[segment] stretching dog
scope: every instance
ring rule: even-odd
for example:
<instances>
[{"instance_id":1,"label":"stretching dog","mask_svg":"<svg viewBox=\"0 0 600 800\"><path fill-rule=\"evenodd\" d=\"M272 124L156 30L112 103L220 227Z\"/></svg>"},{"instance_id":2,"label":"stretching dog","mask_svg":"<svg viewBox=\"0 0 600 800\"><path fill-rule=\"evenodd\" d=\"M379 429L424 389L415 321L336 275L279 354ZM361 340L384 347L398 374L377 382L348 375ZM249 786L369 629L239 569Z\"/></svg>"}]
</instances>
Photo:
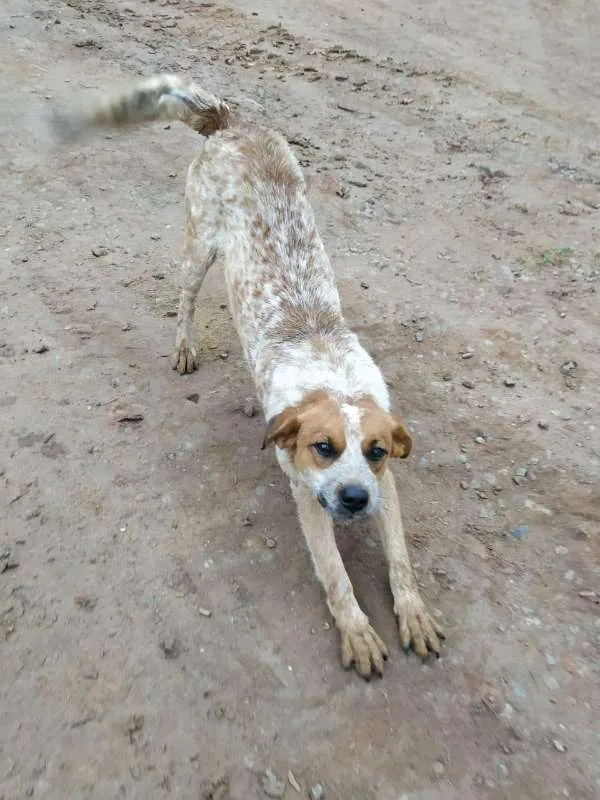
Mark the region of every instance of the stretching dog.
<instances>
[{"instance_id":1,"label":"stretching dog","mask_svg":"<svg viewBox=\"0 0 600 800\"><path fill-rule=\"evenodd\" d=\"M300 521L318 575L341 636L341 656L344 667L354 665L363 678L382 673L388 650L359 606L335 542L333 522L373 515L379 524L402 645L425 657L429 650L439 654L442 631L426 609L418 591L406 547L396 489L387 459L408 457L413 442L402 423L390 413L390 400L382 374L344 321L333 272L320 237L297 160L281 135L258 126L236 124L228 105L195 85L172 75L162 75L135 85L129 90L54 117L55 129L63 140L71 140L91 129L162 120L180 120L206 137L201 151L189 168L186 192L186 222L181 292L173 367L183 374L198 368L193 323L196 298L208 270L218 257L223 261L230 310L268 422L263 447L274 443L279 464L289 478Z\"/></svg>"}]
</instances>

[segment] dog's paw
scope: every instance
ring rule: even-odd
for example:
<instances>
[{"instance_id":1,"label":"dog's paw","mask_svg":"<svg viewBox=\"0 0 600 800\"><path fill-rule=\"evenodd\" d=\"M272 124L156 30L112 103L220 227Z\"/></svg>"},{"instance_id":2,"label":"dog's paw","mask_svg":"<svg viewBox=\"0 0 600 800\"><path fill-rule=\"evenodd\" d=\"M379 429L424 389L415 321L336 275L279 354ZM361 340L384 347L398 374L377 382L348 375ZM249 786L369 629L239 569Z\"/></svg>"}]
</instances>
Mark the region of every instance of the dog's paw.
<instances>
[{"instance_id":1,"label":"dog's paw","mask_svg":"<svg viewBox=\"0 0 600 800\"><path fill-rule=\"evenodd\" d=\"M408 592L402 602L396 604L396 613L398 621L400 639L402 647L406 650L412 649L419 657L426 657L430 651L439 656L441 649L441 642L445 637L441 628L436 621L428 612L419 594L415 592Z\"/></svg>"},{"instance_id":2,"label":"dog's paw","mask_svg":"<svg viewBox=\"0 0 600 800\"><path fill-rule=\"evenodd\" d=\"M187 373L191 373L198 368L198 358L197 353L194 347L188 345L187 340L184 338L171 358L171 364L173 369L178 371L182 375Z\"/></svg>"},{"instance_id":3,"label":"dog's paw","mask_svg":"<svg viewBox=\"0 0 600 800\"><path fill-rule=\"evenodd\" d=\"M364 628L357 630L341 630L341 657L343 666L347 669L354 665L358 673L367 680L374 674L382 676L384 668L384 663L388 655L386 646L371 626L367 624Z\"/></svg>"}]
</instances>

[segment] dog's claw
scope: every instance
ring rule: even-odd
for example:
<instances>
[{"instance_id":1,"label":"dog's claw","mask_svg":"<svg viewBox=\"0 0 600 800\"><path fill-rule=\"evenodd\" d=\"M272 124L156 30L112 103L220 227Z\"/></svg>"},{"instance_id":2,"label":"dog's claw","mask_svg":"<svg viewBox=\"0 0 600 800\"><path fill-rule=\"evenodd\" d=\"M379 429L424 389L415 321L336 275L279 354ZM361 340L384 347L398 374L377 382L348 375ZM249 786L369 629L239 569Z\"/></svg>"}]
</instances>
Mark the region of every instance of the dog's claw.
<instances>
[{"instance_id":1,"label":"dog's claw","mask_svg":"<svg viewBox=\"0 0 600 800\"><path fill-rule=\"evenodd\" d=\"M419 595L410 595L400 607L395 610L397 612L400 641L403 648L407 653L411 648L419 657L424 658L432 651L438 658L441 651L441 642L445 637L441 628L434 618L428 613Z\"/></svg>"},{"instance_id":2,"label":"dog's claw","mask_svg":"<svg viewBox=\"0 0 600 800\"><path fill-rule=\"evenodd\" d=\"M171 359L171 364L173 369L178 371L180 375L191 373L198 368L198 358L195 348L188 345L187 340L183 339Z\"/></svg>"},{"instance_id":3,"label":"dog's claw","mask_svg":"<svg viewBox=\"0 0 600 800\"><path fill-rule=\"evenodd\" d=\"M371 626L367 625L364 629L356 631L341 630L341 655L343 667L347 669L354 665L358 673L366 680L370 680L373 675L382 676L384 669L384 661L388 658L387 648L381 639Z\"/></svg>"}]
</instances>

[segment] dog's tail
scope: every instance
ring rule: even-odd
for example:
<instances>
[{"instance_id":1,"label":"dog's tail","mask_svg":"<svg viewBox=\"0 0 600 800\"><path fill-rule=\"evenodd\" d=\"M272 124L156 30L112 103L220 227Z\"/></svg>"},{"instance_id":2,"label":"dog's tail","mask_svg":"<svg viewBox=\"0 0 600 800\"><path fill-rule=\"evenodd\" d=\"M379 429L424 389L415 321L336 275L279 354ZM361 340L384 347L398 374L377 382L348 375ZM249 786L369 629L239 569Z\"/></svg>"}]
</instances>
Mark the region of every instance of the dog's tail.
<instances>
[{"instance_id":1,"label":"dog's tail","mask_svg":"<svg viewBox=\"0 0 600 800\"><path fill-rule=\"evenodd\" d=\"M98 97L69 110L55 111L52 117L52 126L57 137L63 141L71 141L96 128L115 128L155 121L181 121L202 135L208 136L219 130L229 128L232 122L232 114L228 105L210 93L205 91L193 83L171 74L164 74L147 79L119 92Z\"/></svg>"}]
</instances>

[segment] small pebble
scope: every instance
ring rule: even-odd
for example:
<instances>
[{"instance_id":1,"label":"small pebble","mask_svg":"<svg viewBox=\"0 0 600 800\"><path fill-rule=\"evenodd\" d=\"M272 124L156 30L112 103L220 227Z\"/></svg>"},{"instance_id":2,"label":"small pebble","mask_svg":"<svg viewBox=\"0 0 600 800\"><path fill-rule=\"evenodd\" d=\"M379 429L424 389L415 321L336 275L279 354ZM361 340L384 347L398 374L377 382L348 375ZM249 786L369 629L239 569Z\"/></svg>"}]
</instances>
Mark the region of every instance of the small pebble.
<instances>
[{"instance_id":1,"label":"small pebble","mask_svg":"<svg viewBox=\"0 0 600 800\"><path fill-rule=\"evenodd\" d=\"M445 770L444 764L440 761L435 761L433 765L433 769L434 773L438 776L442 776L444 774Z\"/></svg>"},{"instance_id":2,"label":"small pebble","mask_svg":"<svg viewBox=\"0 0 600 800\"><path fill-rule=\"evenodd\" d=\"M159 645L166 659L173 660L179 657L182 651L182 645L180 640L176 637L172 636L168 636L160 640Z\"/></svg>"},{"instance_id":3,"label":"small pebble","mask_svg":"<svg viewBox=\"0 0 600 800\"><path fill-rule=\"evenodd\" d=\"M92 596L84 595L79 595L74 598L75 604L79 607L87 611L93 610L96 606L98 601L96 597Z\"/></svg>"},{"instance_id":4,"label":"small pebble","mask_svg":"<svg viewBox=\"0 0 600 800\"><path fill-rule=\"evenodd\" d=\"M219 358L223 360L227 360L229 356L229 353L227 352L223 352L219 354Z\"/></svg>"},{"instance_id":5,"label":"small pebble","mask_svg":"<svg viewBox=\"0 0 600 800\"><path fill-rule=\"evenodd\" d=\"M82 668L81 675L84 679L93 681L97 680L99 676L99 672L97 668L93 665L89 665Z\"/></svg>"},{"instance_id":6,"label":"small pebble","mask_svg":"<svg viewBox=\"0 0 600 800\"><path fill-rule=\"evenodd\" d=\"M46 353L49 349L48 345L45 344L45 343L41 343L36 345L32 348L32 352L37 354L41 354Z\"/></svg>"},{"instance_id":7,"label":"small pebble","mask_svg":"<svg viewBox=\"0 0 600 800\"><path fill-rule=\"evenodd\" d=\"M289 770L287 775L288 781L292 787L297 793L301 793L302 791L301 787L295 777L292 771Z\"/></svg>"},{"instance_id":8,"label":"small pebble","mask_svg":"<svg viewBox=\"0 0 600 800\"><path fill-rule=\"evenodd\" d=\"M466 490L469 488L469 484L468 481L464 480L462 480L461 479L460 484L461 489Z\"/></svg>"},{"instance_id":9,"label":"small pebble","mask_svg":"<svg viewBox=\"0 0 600 800\"><path fill-rule=\"evenodd\" d=\"M558 752L565 753L567 748L566 747L561 741L557 739L553 739L552 742L553 745Z\"/></svg>"},{"instance_id":10,"label":"small pebble","mask_svg":"<svg viewBox=\"0 0 600 800\"><path fill-rule=\"evenodd\" d=\"M108 250L105 246L97 246L92 248L92 254L96 257L101 257L107 255L109 251Z\"/></svg>"},{"instance_id":11,"label":"small pebble","mask_svg":"<svg viewBox=\"0 0 600 800\"><path fill-rule=\"evenodd\" d=\"M518 541L526 537L528 533L528 527L525 525L517 525L510 530L510 533L513 538Z\"/></svg>"},{"instance_id":12,"label":"small pebble","mask_svg":"<svg viewBox=\"0 0 600 800\"><path fill-rule=\"evenodd\" d=\"M20 563L18 559L12 550L7 550L3 552L0 552L0 573L1 573L7 570L16 569Z\"/></svg>"},{"instance_id":13,"label":"small pebble","mask_svg":"<svg viewBox=\"0 0 600 800\"><path fill-rule=\"evenodd\" d=\"M274 538L268 537L267 537L265 541L266 546L271 549L273 549L277 547L277 542Z\"/></svg>"},{"instance_id":14,"label":"small pebble","mask_svg":"<svg viewBox=\"0 0 600 800\"><path fill-rule=\"evenodd\" d=\"M485 437L481 435L478 435L474 437L474 442L478 444L484 444L486 443L486 439Z\"/></svg>"},{"instance_id":15,"label":"small pebble","mask_svg":"<svg viewBox=\"0 0 600 800\"><path fill-rule=\"evenodd\" d=\"M528 476L528 471L527 467L521 467L516 468L512 477L512 482L519 486L523 480Z\"/></svg>"},{"instance_id":16,"label":"small pebble","mask_svg":"<svg viewBox=\"0 0 600 800\"><path fill-rule=\"evenodd\" d=\"M311 787L309 796L311 800L324 800L326 796L324 789L319 782Z\"/></svg>"},{"instance_id":17,"label":"small pebble","mask_svg":"<svg viewBox=\"0 0 600 800\"><path fill-rule=\"evenodd\" d=\"M506 377L503 382L506 387L514 387L516 384L516 379L512 377Z\"/></svg>"},{"instance_id":18,"label":"small pebble","mask_svg":"<svg viewBox=\"0 0 600 800\"><path fill-rule=\"evenodd\" d=\"M578 367L578 363L573 360L568 360L561 365L560 370L563 375L567 375L575 371Z\"/></svg>"},{"instance_id":19,"label":"small pebble","mask_svg":"<svg viewBox=\"0 0 600 800\"><path fill-rule=\"evenodd\" d=\"M139 714L133 714L128 720L125 727L126 733L131 737L136 733L138 733L143 730L145 720L143 715Z\"/></svg>"},{"instance_id":20,"label":"small pebble","mask_svg":"<svg viewBox=\"0 0 600 800\"><path fill-rule=\"evenodd\" d=\"M123 402L115 405L110 412L113 420L117 423L134 423L141 422L144 418L144 408L139 404Z\"/></svg>"},{"instance_id":21,"label":"small pebble","mask_svg":"<svg viewBox=\"0 0 600 800\"><path fill-rule=\"evenodd\" d=\"M264 793L267 797L274 798L281 798L285 794L286 788L285 783L278 778L271 768L267 768L261 779L261 786Z\"/></svg>"},{"instance_id":22,"label":"small pebble","mask_svg":"<svg viewBox=\"0 0 600 800\"><path fill-rule=\"evenodd\" d=\"M246 417L251 418L256 414L256 408L253 399L247 399L244 404L242 408L243 413Z\"/></svg>"},{"instance_id":23,"label":"small pebble","mask_svg":"<svg viewBox=\"0 0 600 800\"><path fill-rule=\"evenodd\" d=\"M363 281L362 280L360 284L362 289L367 289L369 288L369 284L367 282Z\"/></svg>"},{"instance_id":24,"label":"small pebble","mask_svg":"<svg viewBox=\"0 0 600 800\"><path fill-rule=\"evenodd\" d=\"M462 381L462 386L468 389L473 389L476 387L475 386L474 382L468 379L466 379Z\"/></svg>"},{"instance_id":25,"label":"small pebble","mask_svg":"<svg viewBox=\"0 0 600 800\"><path fill-rule=\"evenodd\" d=\"M555 554L560 555L567 555L569 551L567 547L561 545L554 547L554 550Z\"/></svg>"},{"instance_id":26,"label":"small pebble","mask_svg":"<svg viewBox=\"0 0 600 800\"><path fill-rule=\"evenodd\" d=\"M424 341L424 334L421 332L417 332L414 337L415 341L420 342Z\"/></svg>"},{"instance_id":27,"label":"small pebble","mask_svg":"<svg viewBox=\"0 0 600 800\"><path fill-rule=\"evenodd\" d=\"M473 357L474 356L474 352L470 351L465 351L460 354L463 360L467 360Z\"/></svg>"}]
</instances>

